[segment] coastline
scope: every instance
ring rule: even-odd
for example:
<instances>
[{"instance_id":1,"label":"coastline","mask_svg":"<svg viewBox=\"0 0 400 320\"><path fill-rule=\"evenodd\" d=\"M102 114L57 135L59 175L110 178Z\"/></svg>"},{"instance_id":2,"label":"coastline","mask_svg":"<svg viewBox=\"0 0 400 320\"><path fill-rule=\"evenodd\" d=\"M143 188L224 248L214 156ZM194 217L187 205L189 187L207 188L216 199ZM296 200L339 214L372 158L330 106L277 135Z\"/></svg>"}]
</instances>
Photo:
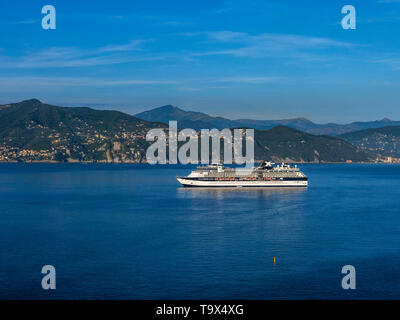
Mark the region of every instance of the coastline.
<instances>
[{"instance_id":1,"label":"coastline","mask_svg":"<svg viewBox=\"0 0 400 320\"><path fill-rule=\"evenodd\" d=\"M138 165L149 164L146 162L141 162L127 161L123 162L97 161L68 161L62 162L64 161L47 160L25 161L19 161L13 160L15 161L0 161L0 164L9 164L13 163L14 164L20 163L21 164L42 164L40 163L47 164L127 164ZM391 164L395 165L400 163L396 162L386 162L382 161L376 162L331 162L325 161L315 162L301 162L292 161L283 163L290 164L346 164L350 165L353 164ZM258 164L262 162L262 160L258 160L253 163ZM200 164L188 164L191 165L202 165ZM167 165L170 163L166 163L161 165ZM181 165L179 164L173 164L176 165ZM276 162L279 163L281 162Z\"/></svg>"}]
</instances>

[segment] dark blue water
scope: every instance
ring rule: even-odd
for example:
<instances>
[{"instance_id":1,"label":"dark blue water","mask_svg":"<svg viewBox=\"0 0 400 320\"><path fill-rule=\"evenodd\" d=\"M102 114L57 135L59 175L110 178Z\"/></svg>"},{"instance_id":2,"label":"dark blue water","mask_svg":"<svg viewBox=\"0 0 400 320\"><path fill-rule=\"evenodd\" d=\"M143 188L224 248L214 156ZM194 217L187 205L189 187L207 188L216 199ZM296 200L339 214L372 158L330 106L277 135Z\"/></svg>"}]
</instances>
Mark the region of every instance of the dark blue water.
<instances>
[{"instance_id":1,"label":"dark blue water","mask_svg":"<svg viewBox=\"0 0 400 320\"><path fill-rule=\"evenodd\" d=\"M273 298L312 299L338 298L353 299L365 298L392 299L400 297L400 165L301 165L301 169L309 176L310 186L306 189L252 189L248 190L184 189L177 184L175 176L187 174L191 168L166 166L162 168L136 165L26 164L0 164L0 299L34 298L101 299L230 299L236 298L257 299ZM57 289L44 291L41 287L41 267L46 264L55 265L57 273ZM356 268L356 290L342 290L341 285L341 267L348 264Z\"/></svg>"}]
</instances>

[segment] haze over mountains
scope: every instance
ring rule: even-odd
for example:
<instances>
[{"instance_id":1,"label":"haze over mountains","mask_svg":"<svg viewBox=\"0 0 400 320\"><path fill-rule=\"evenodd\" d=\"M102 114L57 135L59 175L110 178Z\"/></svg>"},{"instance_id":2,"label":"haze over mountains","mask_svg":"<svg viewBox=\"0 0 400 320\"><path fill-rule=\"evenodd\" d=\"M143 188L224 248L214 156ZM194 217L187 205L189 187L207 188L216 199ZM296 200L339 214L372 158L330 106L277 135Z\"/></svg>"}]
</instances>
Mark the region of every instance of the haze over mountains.
<instances>
[{"instance_id":1,"label":"haze over mountains","mask_svg":"<svg viewBox=\"0 0 400 320\"><path fill-rule=\"evenodd\" d=\"M196 130L218 128L216 129L243 127L247 127L262 130L266 130L281 125L287 126L305 132L319 135L323 134L336 136L344 133L371 128L376 128L390 126L400 126L400 121L392 121L386 118L377 121L361 122L355 122L348 124L337 124L333 123L323 124L317 124L305 118L299 118L276 120L264 120L242 119L232 120L222 117L214 117L200 112L186 111L174 106L168 105L135 114L138 118L149 121L156 121L166 123L171 120L177 120L179 128L192 128Z\"/></svg>"}]
</instances>

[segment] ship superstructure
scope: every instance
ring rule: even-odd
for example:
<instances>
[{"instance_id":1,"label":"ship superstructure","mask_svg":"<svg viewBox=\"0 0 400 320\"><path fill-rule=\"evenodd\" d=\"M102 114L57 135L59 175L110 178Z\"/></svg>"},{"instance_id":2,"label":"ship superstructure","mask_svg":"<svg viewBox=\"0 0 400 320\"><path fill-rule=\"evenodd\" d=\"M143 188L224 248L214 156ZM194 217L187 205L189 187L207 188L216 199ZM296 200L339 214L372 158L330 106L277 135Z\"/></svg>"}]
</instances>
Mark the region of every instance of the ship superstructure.
<instances>
[{"instance_id":1,"label":"ship superstructure","mask_svg":"<svg viewBox=\"0 0 400 320\"><path fill-rule=\"evenodd\" d=\"M184 187L307 187L308 183L308 178L295 164L294 168L287 164L276 165L270 162L264 161L257 167L245 172L240 169L236 170L235 168L225 167L219 164L213 164L205 166L200 166L185 177L177 177L177 179Z\"/></svg>"}]
</instances>

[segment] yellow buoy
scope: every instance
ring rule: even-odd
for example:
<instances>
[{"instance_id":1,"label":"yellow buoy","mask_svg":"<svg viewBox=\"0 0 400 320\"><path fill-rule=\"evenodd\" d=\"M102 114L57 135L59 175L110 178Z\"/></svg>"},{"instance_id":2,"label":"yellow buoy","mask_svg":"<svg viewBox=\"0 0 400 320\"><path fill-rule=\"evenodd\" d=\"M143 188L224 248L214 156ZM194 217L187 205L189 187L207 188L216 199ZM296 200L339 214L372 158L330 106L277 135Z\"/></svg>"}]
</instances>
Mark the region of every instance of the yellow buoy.
<instances>
[{"instance_id":1,"label":"yellow buoy","mask_svg":"<svg viewBox=\"0 0 400 320\"><path fill-rule=\"evenodd\" d=\"M276 264L276 257L274 257L274 264Z\"/></svg>"}]
</instances>

